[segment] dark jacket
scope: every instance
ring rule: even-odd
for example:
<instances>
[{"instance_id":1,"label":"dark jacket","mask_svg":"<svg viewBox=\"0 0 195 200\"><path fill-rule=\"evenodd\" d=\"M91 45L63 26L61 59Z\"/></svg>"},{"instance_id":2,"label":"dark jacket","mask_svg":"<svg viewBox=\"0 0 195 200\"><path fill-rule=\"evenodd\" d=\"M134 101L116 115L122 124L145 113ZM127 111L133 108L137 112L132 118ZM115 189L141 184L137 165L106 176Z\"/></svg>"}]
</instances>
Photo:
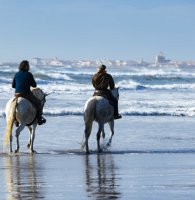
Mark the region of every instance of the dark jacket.
<instances>
[{"instance_id":1,"label":"dark jacket","mask_svg":"<svg viewBox=\"0 0 195 200\"><path fill-rule=\"evenodd\" d=\"M32 87L36 87L37 85L31 72L29 72L25 70L21 70L15 74L12 84L12 87L15 88L15 93L21 93L25 95L29 94L31 93L30 89L31 85Z\"/></svg>"},{"instance_id":2,"label":"dark jacket","mask_svg":"<svg viewBox=\"0 0 195 200\"><path fill-rule=\"evenodd\" d=\"M107 73L105 72L107 71L102 71L104 72L99 72L94 75L92 79L92 83L95 89L98 90L105 90L110 89L110 90L114 89L115 85L114 81L111 75Z\"/></svg>"}]
</instances>

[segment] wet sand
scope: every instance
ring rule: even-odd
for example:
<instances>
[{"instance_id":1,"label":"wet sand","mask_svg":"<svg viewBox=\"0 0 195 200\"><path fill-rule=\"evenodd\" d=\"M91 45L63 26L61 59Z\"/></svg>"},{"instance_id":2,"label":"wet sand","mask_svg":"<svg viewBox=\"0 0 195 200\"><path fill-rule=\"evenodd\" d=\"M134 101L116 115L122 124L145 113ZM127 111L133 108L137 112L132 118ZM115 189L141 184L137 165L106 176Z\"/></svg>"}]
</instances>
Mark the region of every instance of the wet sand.
<instances>
[{"instance_id":1,"label":"wet sand","mask_svg":"<svg viewBox=\"0 0 195 200\"><path fill-rule=\"evenodd\" d=\"M16 156L9 156L5 155L1 157L1 166L0 170L1 178L1 199L58 199L56 200L65 199L194 199L195 191L195 155L191 154L187 154L177 155L173 154L169 155L165 154L122 154L120 155L108 154L76 155L60 154L61 155L42 154L32 155L25 154Z\"/></svg>"},{"instance_id":2,"label":"wet sand","mask_svg":"<svg viewBox=\"0 0 195 200\"><path fill-rule=\"evenodd\" d=\"M0 152L0 199L4 200L33 199L61 200L68 199L117 199L150 200L179 199L186 200L195 198L195 149L193 146L195 140L193 124L193 119L187 119L177 118L173 119L159 118L155 121L155 118L151 119L130 117L116 122L116 134L113 139L113 143L111 149L99 155L96 151L95 133L91 136L90 141L92 152L90 155L85 155L79 148L82 137L83 122L81 117L54 118L50 117L46 126L39 127L37 131L37 136L35 141L37 154L30 155L26 149L27 137L24 132L21 136L21 153L10 155L6 153ZM168 134L172 139L172 147L162 143L168 138L166 129L175 128ZM185 138L188 137L189 145L185 140L181 142L182 133L181 126L185 132ZM127 130L129 126L136 135L132 136ZM158 138L162 136L166 138L160 143ZM171 135L175 131L177 134L176 142L174 141L175 135ZM59 133L58 137L50 137L55 133ZM142 124L138 129L137 125L138 122ZM155 137L156 144L152 144ZM60 130L58 124L62 124ZM158 129L158 136L155 135ZM50 123L55 121L56 124Z\"/></svg>"}]
</instances>

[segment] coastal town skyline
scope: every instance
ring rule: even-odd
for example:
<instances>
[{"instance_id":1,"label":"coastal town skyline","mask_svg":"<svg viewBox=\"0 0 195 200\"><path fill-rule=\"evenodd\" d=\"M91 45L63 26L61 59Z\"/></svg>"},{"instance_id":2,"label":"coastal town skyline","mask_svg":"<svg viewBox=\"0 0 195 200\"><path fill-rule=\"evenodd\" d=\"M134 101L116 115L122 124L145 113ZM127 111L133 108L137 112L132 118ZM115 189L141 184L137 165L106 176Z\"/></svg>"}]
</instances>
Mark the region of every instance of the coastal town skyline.
<instances>
[{"instance_id":1,"label":"coastal town skyline","mask_svg":"<svg viewBox=\"0 0 195 200\"><path fill-rule=\"evenodd\" d=\"M159 52L154 58L153 61L149 61L142 59L138 60L126 59L128 60L118 59L99 59L95 60L87 59L78 59L70 60L63 58L59 58L55 56L50 58L39 58L41 57L30 58L30 64L38 66L70 66L74 67L79 66L97 66L101 64L104 64L110 66L127 66L148 67L163 67L167 66L182 67L195 67L195 60L173 60L168 57L167 58L163 52ZM7 61L9 62L0 62L0 65L16 65L19 63L15 62L11 62Z\"/></svg>"}]
</instances>

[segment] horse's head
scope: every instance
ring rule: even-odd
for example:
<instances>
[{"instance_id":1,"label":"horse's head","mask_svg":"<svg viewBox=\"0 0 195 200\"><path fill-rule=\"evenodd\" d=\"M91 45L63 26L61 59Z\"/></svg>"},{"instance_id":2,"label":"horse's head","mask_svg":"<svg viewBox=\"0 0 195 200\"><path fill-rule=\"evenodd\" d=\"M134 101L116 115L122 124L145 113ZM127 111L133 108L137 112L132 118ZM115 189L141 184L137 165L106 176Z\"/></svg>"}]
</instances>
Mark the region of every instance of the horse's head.
<instances>
[{"instance_id":1,"label":"horse's head","mask_svg":"<svg viewBox=\"0 0 195 200\"><path fill-rule=\"evenodd\" d=\"M117 87L112 90L111 91L113 96L118 100L119 98L119 90L118 92L119 88L120 87Z\"/></svg>"},{"instance_id":2,"label":"horse's head","mask_svg":"<svg viewBox=\"0 0 195 200\"><path fill-rule=\"evenodd\" d=\"M41 101L42 107L46 101L46 96L48 95L44 93L41 89L37 87L38 88L34 88L31 90L34 96Z\"/></svg>"}]
</instances>

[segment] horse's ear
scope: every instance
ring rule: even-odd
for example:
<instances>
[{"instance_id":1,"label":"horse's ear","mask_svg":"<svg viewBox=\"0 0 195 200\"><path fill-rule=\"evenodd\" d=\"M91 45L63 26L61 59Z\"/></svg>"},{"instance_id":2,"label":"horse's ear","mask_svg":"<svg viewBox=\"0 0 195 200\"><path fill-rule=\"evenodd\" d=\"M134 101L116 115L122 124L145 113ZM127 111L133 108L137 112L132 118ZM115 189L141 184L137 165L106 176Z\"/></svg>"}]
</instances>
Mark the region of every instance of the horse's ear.
<instances>
[{"instance_id":1,"label":"horse's ear","mask_svg":"<svg viewBox=\"0 0 195 200\"><path fill-rule=\"evenodd\" d=\"M52 93L45 93L45 97L51 94Z\"/></svg>"}]
</instances>

